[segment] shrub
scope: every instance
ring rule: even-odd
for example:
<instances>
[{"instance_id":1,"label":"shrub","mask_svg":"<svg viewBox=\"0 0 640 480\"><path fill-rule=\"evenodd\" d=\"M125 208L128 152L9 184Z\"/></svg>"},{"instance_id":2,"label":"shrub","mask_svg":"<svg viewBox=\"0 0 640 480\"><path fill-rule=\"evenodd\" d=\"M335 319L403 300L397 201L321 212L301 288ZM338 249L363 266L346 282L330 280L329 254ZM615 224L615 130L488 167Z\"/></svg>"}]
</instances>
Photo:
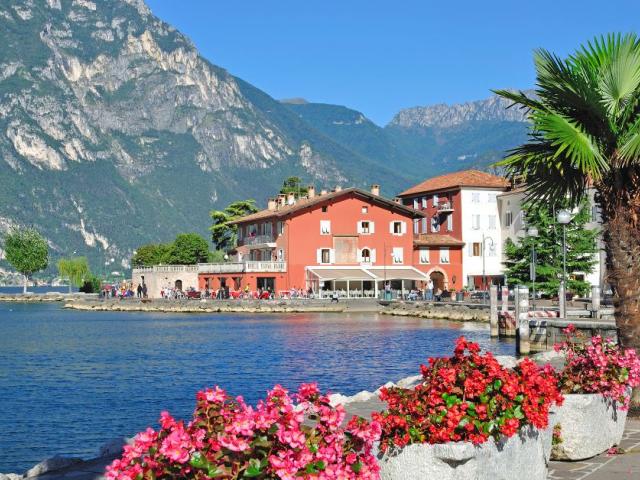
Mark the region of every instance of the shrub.
<instances>
[{"instance_id":1,"label":"shrub","mask_svg":"<svg viewBox=\"0 0 640 480\"><path fill-rule=\"evenodd\" d=\"M584 342L584 336L577 333L574 325L570 325L563 331L567 337L567 341L554 346L555 350L562 353L566 356L565 366L559 376L560 380L559 384L563 393L572 394L599 393L622 403L623 408L627 408L630 400L629 389L640 386L640 361L634 349L623 349L611 338L604 339L600 336L594 336L588 342Z\"/></svg>"},{"instance_id":2,"label":"shrub","mask_svg":"<svg viewBox=\"0 0 640 480\"><path fill-rule=\"evenodd\" d=\"M392 447L400 447L412 443L439 443L469 441L478 444L485 442L491 437L512 436L524 425L531 425L541 429L547 427L549 409L552 404L563 402L557 386L557 380L551 366L539 367L529 359L525 359L513 370L502 367L489 351L481 355L479 345L462 337L457 340L453 358L429 358L429 366L421 365L423 380L414 390L395 387L381 389L380 399L388 402L388 410L374 415L374 420L381 422L382 430L380 448L383 452Z\"/></svg>"},{"instance_id":3,"label":"shrub","mask_svg":"<svg viewBox=\"0 0 640 480\"><path fill-rule=\"evenodd\" d=\"M342 406L332 407L326 395L320 394L316 384L303 384L292 398L286 390L277 385L269 392L265 401L260 401L256 407L247 406L241 397L231 398L219 387L197 393L197 405L191 422L177 421L166 412L161 414L159 431L149 429L136 435L133 444L126 446L122 458L115 460L107 469L106 478L131 480L144 478L199 479L213 478L236 479L244 478L298 480L303 479L379 479L377 463L370 450L380 434L380 425L354 416L345 428L341 426L346 413Z\"/></svg>"}]
</instances>

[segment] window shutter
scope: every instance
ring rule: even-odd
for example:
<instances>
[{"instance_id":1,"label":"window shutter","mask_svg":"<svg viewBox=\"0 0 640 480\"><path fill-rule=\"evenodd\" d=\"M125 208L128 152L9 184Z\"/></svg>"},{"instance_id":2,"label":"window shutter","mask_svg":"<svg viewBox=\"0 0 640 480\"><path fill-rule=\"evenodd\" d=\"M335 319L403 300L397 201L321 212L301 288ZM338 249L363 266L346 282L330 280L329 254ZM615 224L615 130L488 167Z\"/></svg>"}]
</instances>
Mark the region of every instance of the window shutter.
<instances>
[{"instance_id":1,"label":"window shutter","mask_svg":"<svg viewBox=\"0 0 640 480\"><path fill-rule=\"evenodd\" d=\"M394 223L392 220L389 224L389 233L393 234L394 232Z\"/></svg>"},{"instance_id":2,"label":"window shutter","mask_svg":"<svg viewBox=\"0 0 640 480\"><path fill-rule=\"evenodd\" d=\"M322 262L322 249L317 249L317 264L321 264Z\"/></svg>"},{"instance_id":3,"label":"window shutter","mask_svg":"<svg viewBox=\"0 0 640 480\"><path fill-rule=\"evenodd\" d=\"M357 223L357 233L360 234L362 233L362 223L363 222L359 221Z\"/></svg>"},{"instance_id":4,"label":"window shutter","mask_svg":"<svg viewBox=\"0 0 640 480\"><path fill-rule=\"evenodd\" d=\"M362 254L362 249L357 249L357 261L359 262L363 261Z\"/></svg>"},{"instance_id":5,"label":"window shutter","mask_svg":"<svg viewBox=\"0 0 640 480\"><path fill-rule=\"evenodd\" d=\"M334 249L330 249L330 263L333 264L335 263L335 251Z\"/></svg>"},{"instance_id":6,"label":"window shutter","mask_svg":"<svg viewBox=\"0 0 640 480\"><path fill-rule=\"evenodd\" d=\"M405 221L401 222L401 232L402 234L406 234L407 229L407 225Z\"/></svg>"},{"instance_id":7,"label":"window shutter","mask_svg":"<svg viewBox=\"0 0 640 480\"><path fill-rule=\"evenodd\" d=\"M375 233L374 224L373 220L372 222L371 220L369 223L369 230L370 234L371 234Z\"/></svg>"},{"instance_id":8,"label":"window shutter","mask_svg":"<svg viewBox=\"0 0 640 480\"><path fill-rule=\"evenodd\" d=\"M376 261L376 250L374 249L370 249L370 253L371 263L375 263Z\"/></svg>"}]
</instances>

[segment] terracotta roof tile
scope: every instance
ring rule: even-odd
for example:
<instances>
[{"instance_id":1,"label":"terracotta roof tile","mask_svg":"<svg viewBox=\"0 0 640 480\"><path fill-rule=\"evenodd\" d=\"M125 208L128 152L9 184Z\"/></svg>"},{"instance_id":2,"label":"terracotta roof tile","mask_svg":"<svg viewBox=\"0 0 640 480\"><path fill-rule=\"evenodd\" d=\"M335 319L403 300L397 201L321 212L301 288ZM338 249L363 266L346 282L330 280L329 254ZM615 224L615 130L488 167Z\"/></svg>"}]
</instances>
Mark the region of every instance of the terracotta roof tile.
<instances>
[{"instance_id":1,"label":"terracotta roof tile","mask_svg":"<svg viewBox=\"0 0 640 480\"><path fill-rule=\"evenodd\" d=\"M350 194L354 194L362 198L368 198L376 202L401 211L414 218L425 216L423 213L381 196L375 195L367 191L353 187L321 195L317 195L312 198L303 198L297 199L295 204L291 205L285 205L276 210L265 209L250 215L242 217L230 223L244 223L269 218L279 218L315 205L321 204L329 200L332 200Z\"/></svg>"},{"instance_id":2,"label":"terracotta roof tile","mask_svg":"<svg viewBox=\"0 0 640 480\"><path fill-rule=\"evenodd\" d=\"M424 193L443 190L458 187L467 187L490 188L502 189L509 186L509 182L506 178L476 170L465 170L467 171L455 172L428 179L410 188L399 194L399 196L406 196L419 193Z\"/></svg>"},{"instance_id":3,"label":"terracotta roof tile","mask_svg":"<svg viewBox=\"0 0 640 480\"><path fill-rule=\"evenodd\" d=\"M418 234L414 239L414 246L464 246L465 244L463 241L456 239L449 235L439 234Z\"/></svg>"}]
</instances>

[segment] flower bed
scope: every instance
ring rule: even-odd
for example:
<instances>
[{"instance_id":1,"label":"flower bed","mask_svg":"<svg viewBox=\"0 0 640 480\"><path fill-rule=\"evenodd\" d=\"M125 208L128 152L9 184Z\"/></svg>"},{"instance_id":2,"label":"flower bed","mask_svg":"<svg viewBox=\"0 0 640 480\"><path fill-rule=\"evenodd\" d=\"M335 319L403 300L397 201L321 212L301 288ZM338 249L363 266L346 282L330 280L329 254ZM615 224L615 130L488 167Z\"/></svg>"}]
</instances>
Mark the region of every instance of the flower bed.
<instances>
[{"instance_id":1,"label":"flower bed","mask_svg":"<svg viewBox=\"0 0 640 480\"><path fill-rule=\"evenodd\" d=\"M557 387L557 380L550 366L541 368L527 358L514 369L503 368L490 353L481 354L478 344L468 342L462 337L457 342L452 358L429 359L429 366L421 366L423 382L412 390L394 387L382 390L381 399L387 401L389 409L373 416L382 426L380 449L381 478L388 479L438 478L438 480L476 478L515 478L546 479L549 450L551 446L551 432L549 426L549 409L555 403L561 403L562 398Z\"/></svg>"},{"instance_id":2,"label":"flower bed","mask_svg":"<svg viewBox=\"0 0 640 480\"><path fill-rule=\"evenodd\" d=\"M640 360L633 349L622 350L613 340L594 336L588 343L577 337L575 328L572 324L564 330L568 340L554 348L566 356L565 368L559 373L559 385L566 398L565 404L557 409L556 428L552 458L566 460L580 460L592 457L607 450L620 442L624 430L631 389L640 385Z\"/></svg>"},{"instance_id":3,"label":"flower bed","mask_svg":"<svg viewBox=\"0 0 640 480\"><path fill-rule=\"evenodd\" d=\"M107 469L106 479L135 480L160 478L177 479L239 479L243 478L297 480L314 478L319 480L346 479L374 480L379 478L377 462L371 450L380 433L380 425L354 416L344 428L345 411L342 406L332 407L327 396L320 394L316 384L304 384L292 398L284 388L277 386L254 408L245 404L242 397L232 398L219 388L209 389L197 393L197 404L192 421L185 425L184 421L177 421L166 412L162 413L159 430L148 429L136 435L133 444L126 446L122 458L115 460Z\"/></svg>"}]
</instances>

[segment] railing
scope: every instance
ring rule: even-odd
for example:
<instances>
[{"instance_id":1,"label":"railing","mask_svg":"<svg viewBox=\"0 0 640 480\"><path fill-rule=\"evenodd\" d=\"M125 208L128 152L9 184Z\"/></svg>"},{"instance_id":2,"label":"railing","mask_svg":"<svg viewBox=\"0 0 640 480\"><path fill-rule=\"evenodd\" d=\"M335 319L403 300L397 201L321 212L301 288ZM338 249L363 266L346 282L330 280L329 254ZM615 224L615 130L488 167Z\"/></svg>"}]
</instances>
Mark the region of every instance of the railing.
<instances>
[{"instance_id":1,"label":"railing","mask_svg":"<svg viewBox=\"0 0 640 480\"><path fill-rule=\"evenodd\" d=\"M256 236L249 236L239 239L239 243L242 245L251 245L271 243L275 241L274 235L258 235Z\"/></svg>"},{"instance_id":2,"label":"railing","mask_svg":"<svg viewBox=\"0 0 640 480\"><path fill-rule=\"evenodd\" d=\"M201 273L242 273L244 270L244 263L238 262L232 263L214 263L198 264L198 272Z\"/></svg>"},{"instance_id":3,"label":"railing","mask_svg":"<svg viewBox=\"0 0 640 480\"><path fill-rule=\"evenodd\" d=\"M146 267L134 268L133 271L134 274L139 273L139 274L150 273L170 273L193 272L198 272L198 265L159 265L151 267Z\"/></svg>"},{"instance_id":4,"label":"railing","mask_svg":"<svg viewBox=\"0 0 640 480\"><path fill-rule=\"evenodd\" d=\"M275 261L247 261L245 263L246 267L245 272L286 272L286 266L285 262Z\"/></svg>"},{"instance_id":5,"label":"railing","mask_svg":"<svg viewBox=\"0 0 640 480\"><path fill-rule=\"evenodd\" d=\"M453 211L453 203L448 201L447 202L439 203L437 207L438 212L443 212L441 213L449 212Z\"/></svg>"}]
</instances>

